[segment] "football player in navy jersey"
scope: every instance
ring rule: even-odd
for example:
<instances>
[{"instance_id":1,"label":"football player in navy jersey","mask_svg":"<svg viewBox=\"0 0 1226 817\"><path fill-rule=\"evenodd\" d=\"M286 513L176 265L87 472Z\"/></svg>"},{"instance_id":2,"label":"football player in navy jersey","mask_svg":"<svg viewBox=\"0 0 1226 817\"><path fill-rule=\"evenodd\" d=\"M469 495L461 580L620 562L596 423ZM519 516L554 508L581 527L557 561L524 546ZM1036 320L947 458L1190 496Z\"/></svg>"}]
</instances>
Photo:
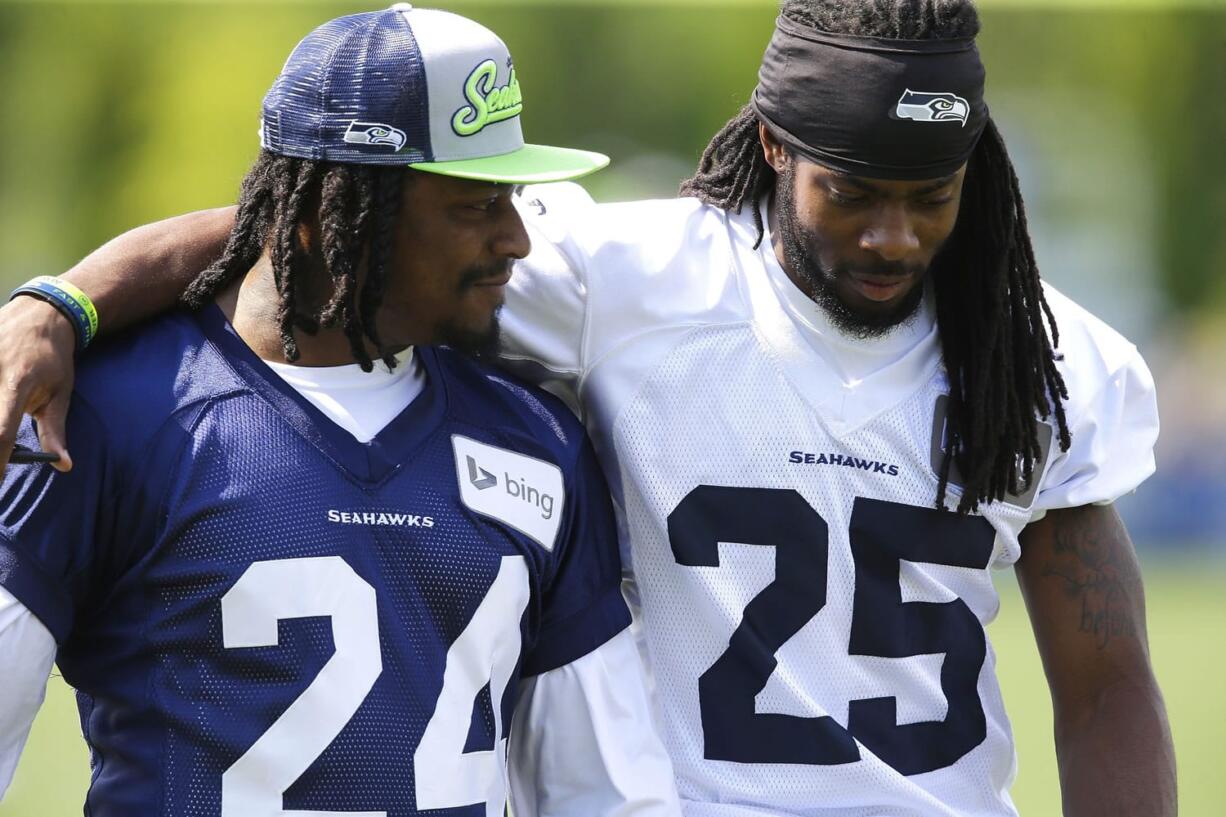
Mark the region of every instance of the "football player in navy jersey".
<instances>
[{"instance_id":1,"label":"football player in navy jersey","mask_svg":"<svg viewBox=\"0 0 1226 817\"><path fill-rule=\"evenodd\" d=\"M502 363L544 384L582 414L611 483L642 647L652 672L652 707L670 755L686 817L1016 817L1010 792L1017 761L987 628L1000 607L992 574L1015 568L1051 687L1064 813L1084 817L1175 814L1174 755L1162 698L1149 661L1141 575L1128 534L1111 504L1152 474L1158 425L1153 380L1137 347L1039 278L1017 178L1000 132L989 118L975 7L971 0L784 0L749 103L715 137L677 199L597 205L573 183L535 187L522 197L533 250L516 265L503 316ZM154 313L219 253L234 212L210 211L135 230L83 261L68 275L105 303L104 313L121 324ZM0 368L15 384L0 405L0 446L23 409L37 414L45 450L64 452L60 403L71 370L71 325L50 307L22 297L0 311ZM461 130L480 108L495 117L516 104L516 93L453 108Z\"/></svg>"},{"instance_id":2,"label":"football player in navy jersey","mask_svg":"<svg viewBox=\"0 0 1226 817\"><path fill-rule=\"evenodd\" d=\"M616 534L606 486L579 422L555 398L487 370L464 354L493 344L511 263L529 252L529 238L511 199L518 183L583 175L608 161L595 153L523 144L518 115L523 103L506 48L493 33L464 17L403 6L329 21L299 43L264 102L260 156L243 183L237 220L222 257L194 280L183 311L111 340L81 365L69 411L74 467L16 466L6 472L0 499L0 649L6 673L0 707L0 792L7 784L54 659L79 694L82 726L95 760L86 811L98 817L269 817L273 815L502 815L509 791L519 815L677 814L668 758L653 733L620 581ZM31 293L59 305L54 291Z\"/></svg>"}]
</instances>

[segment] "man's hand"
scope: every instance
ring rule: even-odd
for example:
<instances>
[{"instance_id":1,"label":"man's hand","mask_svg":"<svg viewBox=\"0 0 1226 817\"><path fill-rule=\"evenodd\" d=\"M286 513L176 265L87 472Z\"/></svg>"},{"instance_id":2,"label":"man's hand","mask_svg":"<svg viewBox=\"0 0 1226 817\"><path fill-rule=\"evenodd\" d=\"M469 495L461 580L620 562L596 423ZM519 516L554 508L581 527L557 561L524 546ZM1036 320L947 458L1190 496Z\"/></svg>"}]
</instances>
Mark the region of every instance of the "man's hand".
<instances>
[{"instance_id":1,"label":"man's hand","mask_svg":"<svg viewBox=\"0 0 1226 817\"><path fill-rule=\"evenodd\" d=\"M36 422L42 450L59 455L59 461L52 465L59 471L69 471L73 465L66 447L65 420L73 388L75 336L73 325L53 307L35 298L21 296L0 308L0 413L0 470L7 466L24 414L30 414Z\"/></svg>"}]
</instances>

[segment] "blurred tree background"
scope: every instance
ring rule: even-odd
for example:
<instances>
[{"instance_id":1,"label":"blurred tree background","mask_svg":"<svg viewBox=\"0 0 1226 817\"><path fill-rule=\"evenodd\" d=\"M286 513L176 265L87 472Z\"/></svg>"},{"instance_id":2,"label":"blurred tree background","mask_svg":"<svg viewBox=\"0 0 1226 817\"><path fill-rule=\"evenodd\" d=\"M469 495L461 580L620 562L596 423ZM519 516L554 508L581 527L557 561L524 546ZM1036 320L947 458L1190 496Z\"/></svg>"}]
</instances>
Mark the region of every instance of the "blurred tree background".
<instances>
[{"instance_id":1,"label":"blurred tree background","mask_svg":"<svg viewBox=\"0 0 1226 817\"><path fill-rule=\"evenodd\" d=\"M1027 197L1044 275L1136 341L1159 376L1164 423L1159 474L1146 490L1121 505L1143 546L1205 551L1226 536L1226 394L1220 350L1226 349L1226 119L1226 8L1219 2L989 0L982 4L989 104L1007 134ZM0 2L0 115L7 141L0 160L0 284L64 269L95 246L127 228L171 214L234 201L241 176L256 154L259 102L297 39L323 19L369 8L355 3ZM513 50L526 99L525 130L529 140L593 148L614 156L613 167L586 182L598 200L673 195L713 133L747 101L775 14L772 0L673 3L559 0L456 1L448 5L497 29Z\"/></svg>"},{"instance_id":2,"label":"blurred tree background","mask_svg":"<svg viewBox=\"0 0 1226 817\"><path fill-rule=\"evenodd\" d=\"M1121 505L1151 575L1151 633L1179 744L1182 780L1211 813L1220 813L1226 787L1212 762L1212 737L1226 726L1225 705L1203 710L1206 690L1205 643L1220 649L1226 555L1226 35L1226 6L1221 2L981 0L989 101L1020 171L1044 276L1137 342L1155 372L1164 424L1157 475ZM297 39L327 18L373 8L370 4L323 2L0 2L0 284L11 286L36 274L57 274L100 243L127 228L175 213L231 202L256 151L260 101ZM674 194L711 136L747 101L774 18L774 0L689 1L439 0L495 29L512 48L525 97L524 127L527 139L608 152L615 164L585 184L599 201ZM1045 694L1010 580L1002 583L1006 607L993 636L1002 655L1002 674L1023 748L1018 800L1034 814L1058 813ZM61 814L43 791L19 770L18 784L0 815ZM1002 640L1017 639L1031 662L1012 675ZM1194 744L1204 733L1208 758Z\"/></svg>"}]
</instances>

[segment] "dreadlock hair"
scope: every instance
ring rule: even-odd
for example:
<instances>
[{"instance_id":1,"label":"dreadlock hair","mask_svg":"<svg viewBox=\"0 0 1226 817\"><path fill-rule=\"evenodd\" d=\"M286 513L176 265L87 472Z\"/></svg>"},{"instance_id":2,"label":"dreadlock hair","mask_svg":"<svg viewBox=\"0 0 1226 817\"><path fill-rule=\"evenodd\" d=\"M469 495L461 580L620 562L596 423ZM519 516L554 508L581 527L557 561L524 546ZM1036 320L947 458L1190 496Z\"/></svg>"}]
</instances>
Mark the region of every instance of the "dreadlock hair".
<instances>
[{"instance_id":1,"label":"dreadlock hair","mask_svg":"<svg viewBox=\"0 0 1226 817\"><path fill-rule=\"evenodd\" d=\"M289 362L300 358L294 330L315 334L322 328L342 327L354 357L365 372L374 367L365 342L383 350L375 319L384 293L392 249L392 238L399 211L404 168L316 161L279 155L263 149L252 168L243 179L235 223L221 257L190 283L180 302L195 311L211 301L234 280L247 273L267 250L279 297L278 320L283 353ZM321 255L332 289L330 298L316 310L305 314L298 306L304 288L317 282L309 281L308 253ZM317 246L307 246L308 236L304 226L314 214L320 227ZM381 358L390 369L397 365L393 354L380 351ZM360 289L356 276L364 259L366 263L365 279Z\"/></svg>"},{"instance_id":2,"label":"dreadlock hair","mask_svg":"<svg viewBox=\"0 0 1226 817\"><path fill-rule=\"evenodd\" d=\"M950 388L946 450L939 476L937 507L943 509L952 467L956 463L964 485L958 513L970 513L981 504L1022 492L1043 457L1038 431L1040 421L1054 414L1060 446L1067 451L1071 440L1065 413L1066 387L1057 365L1058 328L1043 293L1030 239L1020 186L1000 132L990 120L968 162L956 227L932 266L931 277L936 296L938 331ZM976 36L980 21L972 0L784 0L781 15L829 33L908 39L943 39ZM682 184L680 192L732 213L750 205L760 244L766 230L756 202L774 188L777 176L763 155L755 113L747 105L716 134L702 155L696 174Z\"/></svg>"}]
</instances>

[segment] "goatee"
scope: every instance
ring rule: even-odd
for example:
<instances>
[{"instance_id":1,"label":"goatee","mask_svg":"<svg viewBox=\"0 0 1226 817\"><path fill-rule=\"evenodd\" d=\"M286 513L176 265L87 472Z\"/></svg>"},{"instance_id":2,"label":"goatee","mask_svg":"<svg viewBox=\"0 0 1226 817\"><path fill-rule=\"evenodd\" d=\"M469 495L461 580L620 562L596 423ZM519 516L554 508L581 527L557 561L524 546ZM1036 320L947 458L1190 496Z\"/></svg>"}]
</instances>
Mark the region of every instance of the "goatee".
<instances>
[{"instance_id":1,"label":"goatee","mask_svg":"<svg viewBox=\"0 0 1226 817\"><path fill-rule=\"evenodd\" d=\"M839 331L853 338L866 339L882 337L917 314L924 292L923 285L914 286L893 308L881 312L858 310L844 301L836 286L836 281L849 277L853 269L847 265L826 266L811 251L819 241L803 229L797 216L795 201L795 172L791 164L779 176L776 186L777 228L787 267L800 287L825 313ZM857 265L854 272L885 277L924 276L925 269L884 261L871 266Z\"/></svg>"}]
</instances>

